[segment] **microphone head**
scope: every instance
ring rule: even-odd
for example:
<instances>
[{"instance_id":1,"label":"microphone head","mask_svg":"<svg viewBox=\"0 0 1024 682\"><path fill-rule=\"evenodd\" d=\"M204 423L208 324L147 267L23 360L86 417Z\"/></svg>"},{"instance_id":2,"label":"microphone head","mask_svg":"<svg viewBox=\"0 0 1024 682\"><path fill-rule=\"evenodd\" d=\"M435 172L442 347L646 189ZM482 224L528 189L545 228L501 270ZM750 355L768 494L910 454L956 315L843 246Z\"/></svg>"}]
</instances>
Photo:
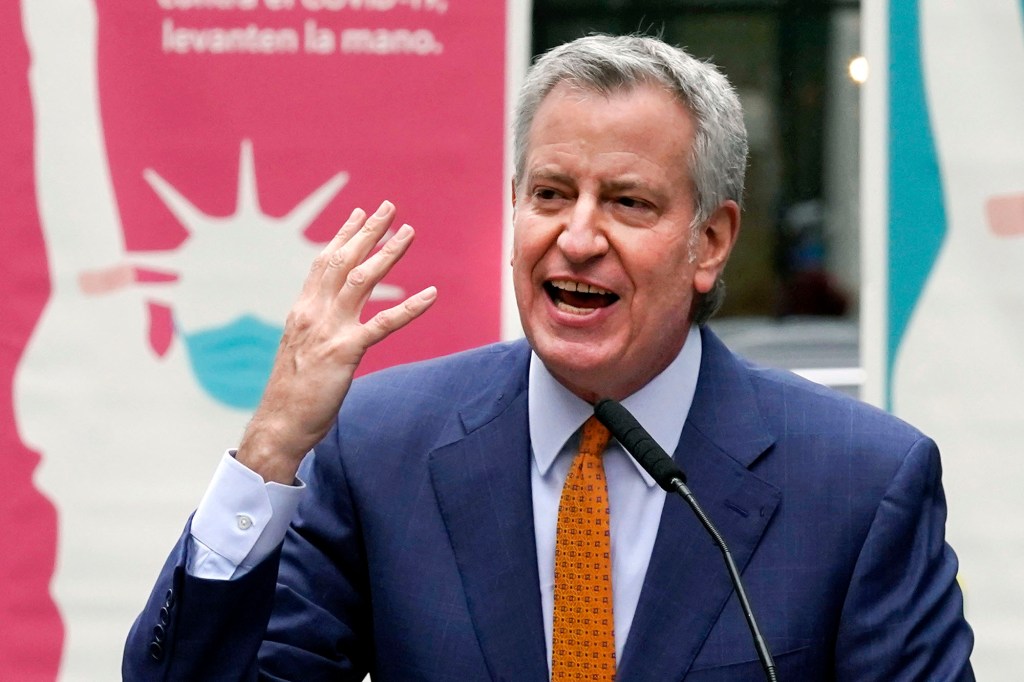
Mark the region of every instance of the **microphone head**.
<instances>
[{"instance_id":1,"label":"microphone head","mask_svg":"<svg viewBox=\"0 0 1024 682\"><path fill-rule=\"evenodd\" d=\"M676 490L674 483L675 479L685 483L686 479L685 475L672 459L654 440L650 435L627 409L613 399L602 399L595 404L594 413L598 420L608 428L611 433L619 442L637 461L646 472L665 490L671 492Z\"/></svg>"}]
</instances>

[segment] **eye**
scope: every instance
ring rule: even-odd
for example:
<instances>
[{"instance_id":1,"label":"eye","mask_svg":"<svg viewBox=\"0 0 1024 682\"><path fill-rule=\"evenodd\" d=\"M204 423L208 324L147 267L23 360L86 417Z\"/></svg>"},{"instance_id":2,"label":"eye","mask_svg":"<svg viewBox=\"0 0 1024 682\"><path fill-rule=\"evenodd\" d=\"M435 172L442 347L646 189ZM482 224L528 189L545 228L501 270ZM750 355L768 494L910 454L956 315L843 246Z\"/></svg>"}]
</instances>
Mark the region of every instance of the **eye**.
<instances>
[{"instance_id":1,"label":"eye","mask_svg":"<svg viewBox=\"0 0 1024 682\"><path fill-rule=\"evenodd\" d=\"M615 199L616 204L632 213L646 213L654 210L654 206L647 201L633 196L620 196Z\"/></svg>"},{"instance_id":2,"label":"eye","mask_svg":"<svg viewBox=\"0 0 1024 682\"><path fill-rule=\"evenodd\" d=\"M533 191L533 196L540 201L551 201L560 198L560 193L555 189L548 187L538 187Z\"/></svg>"},{"instance_id":3,"label":"eye","mask_svg":"<svg viewBox=\"0 0 1024 682\"><path fill-rule=\"evenodd\" d=\"M633 197L625 196L623 197L619 197L617 201L621 205L627 208L649 208L649 205L644 201Z\"/></svg>"}]
</instances>

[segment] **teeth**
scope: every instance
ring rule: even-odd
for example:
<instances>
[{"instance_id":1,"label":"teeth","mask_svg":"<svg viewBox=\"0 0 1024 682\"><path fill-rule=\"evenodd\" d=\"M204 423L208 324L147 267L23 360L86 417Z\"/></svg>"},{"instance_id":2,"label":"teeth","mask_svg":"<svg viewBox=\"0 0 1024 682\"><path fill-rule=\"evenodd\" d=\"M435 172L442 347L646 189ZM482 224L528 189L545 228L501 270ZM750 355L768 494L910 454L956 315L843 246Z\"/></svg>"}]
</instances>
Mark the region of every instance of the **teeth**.
<instances>
[{"instance_id":1,"label":"teeth","mask_svg":"<svg viewBox=\"0 0 1024 682\"><path fill-rule=\"evenodd\" d=\"M594 311L594 309L584 308L579 308L571 305L563 301L557 301L555 304L558 309L564 312L580 315L588 314Z\"/></svg>"},{"instance_id":2,"label":"teeth","mask_svg":"<svg viewBox=\"0 0 1024 682\"><path fill-rule=\"evenodd\" d=\"M567 291L589 294L609 295L613 292L598 287L579 282L575 282L570 280L553 280L549 283L555 288Z\"/></svg>"}]
</instances>

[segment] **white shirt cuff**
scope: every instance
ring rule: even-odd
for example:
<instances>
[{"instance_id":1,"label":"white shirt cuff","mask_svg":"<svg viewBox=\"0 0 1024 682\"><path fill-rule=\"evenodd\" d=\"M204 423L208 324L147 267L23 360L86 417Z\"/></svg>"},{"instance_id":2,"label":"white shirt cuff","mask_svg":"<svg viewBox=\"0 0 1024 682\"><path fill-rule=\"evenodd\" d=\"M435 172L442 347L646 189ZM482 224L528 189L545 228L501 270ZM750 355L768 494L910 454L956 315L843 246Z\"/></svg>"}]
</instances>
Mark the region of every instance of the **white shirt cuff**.
<instances>
[{"instance_id":1,"label":"white shirt cuff","mask_svg":"<svg viewBox=\"0 0 1024 682\"><path fill-rule=\"evenodd\" d=\"M260 476L237 461L231 449L223 456L210 484L193 518L191 529L191 543L186 570L195 577L222 580L241 576L271 554L283 540L306 486L299 479L291 486L274 482L266 483Z\"/></svg>"}]
</instances>

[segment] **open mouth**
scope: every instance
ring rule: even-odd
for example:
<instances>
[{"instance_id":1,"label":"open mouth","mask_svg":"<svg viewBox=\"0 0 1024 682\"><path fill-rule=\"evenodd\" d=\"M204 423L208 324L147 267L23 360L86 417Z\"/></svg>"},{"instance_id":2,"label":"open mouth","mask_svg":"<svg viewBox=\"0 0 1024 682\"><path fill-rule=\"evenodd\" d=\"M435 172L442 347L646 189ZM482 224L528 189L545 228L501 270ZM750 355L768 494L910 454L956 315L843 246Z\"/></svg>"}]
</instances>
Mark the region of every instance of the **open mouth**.
<instances>
[{"instance_id":1,"label":"open mouth","mask_svg":"<svg viewBox=\"0 0 1024 682\"><path fill-rule=\"evenodd\" d=\"M582 314L612 305L618 300L619 296L610 291L583 283L567 280L550 280L544 284L545 291L559 310L576 314Z\"/></svg>"}]
</instances>

